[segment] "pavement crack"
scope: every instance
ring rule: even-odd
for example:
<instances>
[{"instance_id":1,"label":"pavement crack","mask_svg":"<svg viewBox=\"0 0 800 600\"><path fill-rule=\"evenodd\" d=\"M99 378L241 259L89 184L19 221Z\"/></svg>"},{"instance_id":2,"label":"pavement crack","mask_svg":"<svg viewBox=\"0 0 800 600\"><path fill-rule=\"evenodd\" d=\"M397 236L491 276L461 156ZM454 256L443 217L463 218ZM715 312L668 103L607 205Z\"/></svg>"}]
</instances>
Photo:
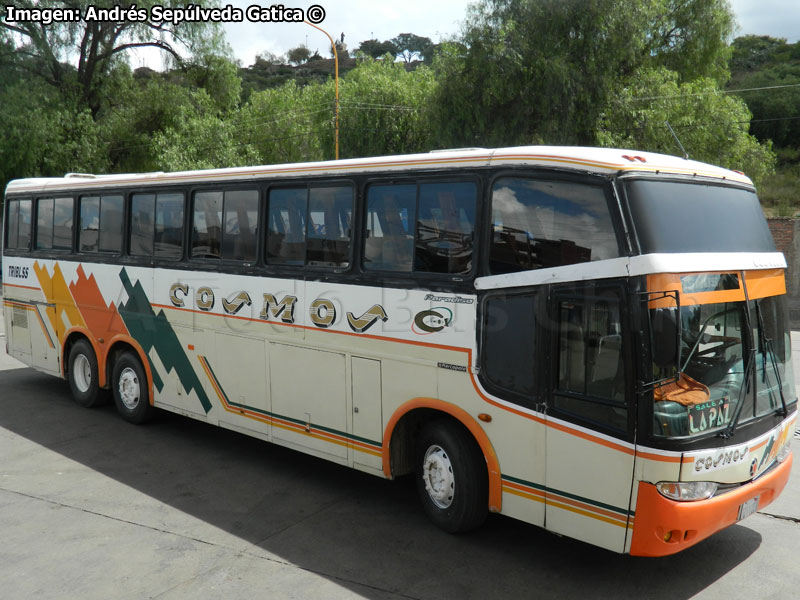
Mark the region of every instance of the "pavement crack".
<instances>
[{"instance_id":1,"label":"pavement crack","mask_svg":"<svg viewBox=\"0 0 800 600\"><path fill-rule=\"evenodd\" d=\"M767 517L778 520L785 521L799 525L800 525L800 518L787 516L783 515L774 514L761 511L757 513Z\"/></svg>"}]
</instances>

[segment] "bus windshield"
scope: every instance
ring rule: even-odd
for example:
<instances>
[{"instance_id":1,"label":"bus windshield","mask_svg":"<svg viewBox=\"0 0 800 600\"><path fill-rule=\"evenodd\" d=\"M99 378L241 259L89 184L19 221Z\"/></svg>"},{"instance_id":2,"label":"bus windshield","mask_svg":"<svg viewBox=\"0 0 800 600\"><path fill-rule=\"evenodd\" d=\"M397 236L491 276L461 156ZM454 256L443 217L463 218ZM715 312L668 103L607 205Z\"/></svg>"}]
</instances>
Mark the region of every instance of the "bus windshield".
<instances>
[{"instance_id":1,"label":"bus windshield","mask_svg":"<svg viewBox=\"0 0 800 600\"><path fill-rule=\"evenodd\" d=\"M642 253L731 252L775 252L775 246L757 197L754 191L734 186L680 181L637 180L627 180L625 188Z\"/></svg>"},{"instance_id":2,"label":"bus windshield","mask_svg":"<svg viewBox=\"0 0 800 600\"><path fill-rule=\"evenodd\" d=\"M680 373L677 381L656 388L654 392L653 434L662 436L683 437L733 430L735 425L782 410L795 399L791 361L790 334L784 297L768 297L747 303L743 301L684 306L680 308L681 335L680 340ZM653 344L665 343L655 332Z\"/></svg>"}]
</instances>

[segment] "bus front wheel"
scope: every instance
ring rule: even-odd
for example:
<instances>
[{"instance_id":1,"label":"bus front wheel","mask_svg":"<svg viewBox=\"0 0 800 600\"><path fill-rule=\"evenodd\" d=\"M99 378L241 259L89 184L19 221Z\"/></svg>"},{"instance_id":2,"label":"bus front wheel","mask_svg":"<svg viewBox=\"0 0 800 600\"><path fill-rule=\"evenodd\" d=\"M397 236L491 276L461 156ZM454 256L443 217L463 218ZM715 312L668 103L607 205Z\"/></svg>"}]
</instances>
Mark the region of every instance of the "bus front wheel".
<instances>
[{"instance_id":1,"label":"bus front wheel","mask_svg":"<svg viewBox=\"0 0 800 600\"><path fill-rule=\"evenodd\" d=\"M485 459L478 445L465 429L447 420L438 420L429 423L424 427L417 441L416 479L417 489L426 514L440 528L451 533L463 532L479 527L486 518L488 509L488 477Z\"/></svg>"},{"instance_id":2,"label":"bus front wheel","mask_svg":"<svg viewBox=\"0 0 800 600\"><path fill-rule=\"evenodd\" d=\"M81 406L89 408L101 404L107 397L107 393L99 388L99 371L96 356L90 343L84 339L80 339L71 346L68 358L68 380L72 396L75 402Z\"/></svg>"},{"instance_id":3,"label":"bus front wheel","mask_svg":"<svg viewBox=\"0 0 800 600\"><path fill-rule=\"evenodd\" d=\"M145 422L151 418L154 410L149 401L149 389L146 374L137 356L130 352L124 352L119 356L114 365L112 377L112 386L115 404L118 412L126 420L132 423L140 424Z\"/></svg>"}]
</instances>

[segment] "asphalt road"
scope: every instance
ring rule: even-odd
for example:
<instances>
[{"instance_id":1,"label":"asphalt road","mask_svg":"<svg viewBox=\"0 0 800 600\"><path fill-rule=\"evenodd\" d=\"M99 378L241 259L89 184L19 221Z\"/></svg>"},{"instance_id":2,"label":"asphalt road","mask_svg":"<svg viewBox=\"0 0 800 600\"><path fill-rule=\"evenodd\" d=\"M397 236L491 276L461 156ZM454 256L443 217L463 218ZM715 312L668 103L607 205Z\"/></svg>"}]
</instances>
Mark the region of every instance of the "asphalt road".
<instances>
[{"instance_id":1,"label":"asphalt road","mask_svg":"<svg viewBox=\"0 0 800 600\"><path fill-rule=\"evenodd\" d=\"M3 354L5 339L0 341L0 598L160 599L251 598L408 598L431 599L467 598L652 599L782 599L800 597L800 458L785 493L771 506L677 556L649 560L615 554L494 514L482 529L467 535L452 536L435 529L422 514L410 479L388 482L244 436L165 413L150 425L135 427L120 420L111 406L86 411L71 401L66 383L23 367Z\"/></svg>"}]
</instances>

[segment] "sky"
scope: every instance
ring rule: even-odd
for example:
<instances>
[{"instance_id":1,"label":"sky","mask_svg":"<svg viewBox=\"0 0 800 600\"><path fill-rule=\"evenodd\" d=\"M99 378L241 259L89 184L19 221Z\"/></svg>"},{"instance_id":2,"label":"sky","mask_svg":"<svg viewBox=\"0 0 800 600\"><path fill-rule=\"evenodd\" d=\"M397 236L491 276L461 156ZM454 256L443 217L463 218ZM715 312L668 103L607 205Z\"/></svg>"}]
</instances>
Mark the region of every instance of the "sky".
<instances>
[{"instance_id":1,"label":"sky","mask_svg":"<svg viewBox=\"0 0 800 600\"><path fill-rule=\"evenodd\" d=\"M307 1L279 0L287 8L307 8L312 5L322 6L327 16L319 25L337 40L344 33L346 46L351 50L367 39L385 40L407 32L431 38L435 43L457 35L465 17L468 0L397 0L390 2L375 0L319 0ZM266 51L284 55L289 49L303 44L327 57L330 44L324 34L303 23L257 23L246 21L239 23L228 23L224 25L228 42L231 46L235 56L244 67L254 63L256 54ZM800 40L800 0L729 0L739 23L738 35L754 34L786 38L791 44ZM228 4L244 9L253 4L255 0L220 0L223 6ZM152 63L152 58L142 53L131 58L134 67ZM261 1L260 6L271 6L271 0Z\"/></svg>"}]
</instances>

